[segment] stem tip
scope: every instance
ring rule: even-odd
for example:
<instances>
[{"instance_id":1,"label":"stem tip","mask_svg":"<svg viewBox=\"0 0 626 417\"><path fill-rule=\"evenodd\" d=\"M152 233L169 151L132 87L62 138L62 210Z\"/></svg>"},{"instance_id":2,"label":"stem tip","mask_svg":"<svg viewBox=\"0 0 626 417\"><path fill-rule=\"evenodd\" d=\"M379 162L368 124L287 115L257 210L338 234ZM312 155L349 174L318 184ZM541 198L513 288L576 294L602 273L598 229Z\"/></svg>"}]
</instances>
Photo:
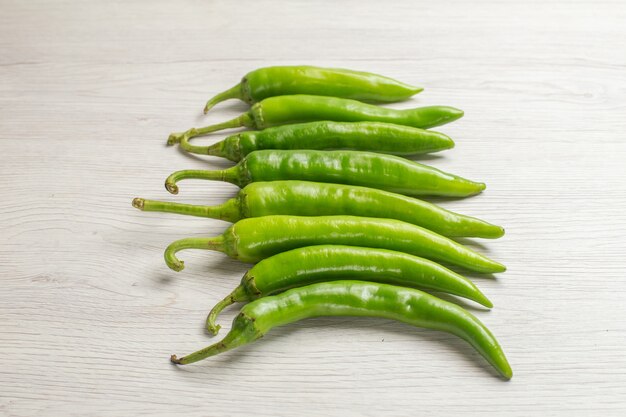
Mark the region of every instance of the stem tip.
<instances>
[{"instance_id":1,"label":"stem tip","mask_svg":"<svg viewBox=\"0 0 626 417\"><path fill-rule=\"evenodd\" d=\"M173 133L169 135L167 142L168 147L169 146L173 146L175 144L180 142L186 133L187 132L176 132L178 133Z\"/></svg>"},{"instance_id":2,"label":"stem tip","mask_svg":"<svg viewBox=\"0 0 626 417\"><path fill-rule=\"evenodd\" d=\"M213 325L212 323L208 323L207 325L207 329L212 336L216 336L221 328L221 325L217 324L218 325Z\"/></svg>"},{"instance_id":3,"label":"stem tip","mask_svg":"<svg viewBox=\"0 0 626 417\"><path fill-rule=\"evenodd\" d=\"M194 137L199 135L199 131L195 128L191 128L186 131L182 132L178 132L170 134L167 141L167 145L170 146L179 143L185 138L189 138Z\"/></svg>"},{"instance_id":4,"label":"stem tip","mask_svg":"<svg viewBox=\"0 0 626 417\"><path fill-rule=\"evenodd\" d=\"M165 187L168 192L175 195L179 193L179 189L177 185L175 183L166 181L165 183Z\"/></svg>"},{"instance_id":5,"label":"stem tip","mask_svg":"<svg viewBox=\"0 0 626 417\"><path fill-rule=\"evenodd\" d=\"M140 210L143 210L145 200L141 198L134 198L132 202L132 206Z\"/></svg>"},{"instance_id":6,"label":"stem tip","mask_svg":"<svg viewBox=\"0 0 626 417\"><path fill-rule=\"evenodd\" d=\"M177 272L179 272L183 270L184 268L184 261L182 261L177 259L173 261L168 263L168 267L173 270Z\"/></svg>"},{"instance_id":7,"label":"stem tip","mask_svg":"<svg viewBox=\"0 0 626 417\"><path fill-rule=\"evenodd\" d=\"M172 356L171 354L170 360L172 363L177 364L181 364L181 360L177 358L177 357L174 353Z\"/></svg>"}]
</instances>

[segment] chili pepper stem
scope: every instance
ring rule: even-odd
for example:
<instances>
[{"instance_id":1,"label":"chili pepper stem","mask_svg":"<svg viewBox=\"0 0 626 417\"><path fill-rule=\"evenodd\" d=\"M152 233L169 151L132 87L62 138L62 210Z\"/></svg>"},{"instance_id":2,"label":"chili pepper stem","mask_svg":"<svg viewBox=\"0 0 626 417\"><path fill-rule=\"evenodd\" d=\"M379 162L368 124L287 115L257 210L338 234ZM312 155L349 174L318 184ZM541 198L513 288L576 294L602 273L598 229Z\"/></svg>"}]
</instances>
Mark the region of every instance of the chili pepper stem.
<instances>
[{"instance_id":1,"label":"chili pepper stem","mask_svg":"<svg viewBox=\"0 0 626 417\"><path fill-rule=\"evenodd\" d=\"M237 346L231 346L224 340L222 341L207 347L199 351L190 354L183 357L179 358L175 354L170 357L171 362L178 365L183 365L196 362L205 358L216 355L236 347ZM228 335L224 338L227 339Z\"/></svg>"},{"instance_id":2,"label":"chili pepper stem","mask_svg":"<svg viewBox=\"0 0 626 417\"><path fill-rule=\"evenodd\" d=\"M184 270L184 262L176 257L176 253L182 250L189 249L196 249L213 250L223 252L225 251L224 238L220 234L220 236L205 238L187 238L176 241L170 244L165 250L164 257L166 263L170 269L178 272Z\"/></svg>"},{"instance_id":3,"label":"chili pepper stem","mask_svg":"<svg viewBox=\"0 0 626 417\"><path fill-rule=\"evenodd\" d=\"M212 206L196 205L167 202L152 200L147 200L140 198L133 199L133 207L143 211L158 212L163 212L200 217L218 219L228 221L233 223L241 219L240 206L240 202L238 198L233 198L220 205Z\"/></svg>"},{"instance_id":4,"label":"chili pepper stem","mask_svg":"<svg viewBox=\"0 0 626 417\"><path fill-rule=\"evenodd\" d=\"M245 113L235 118L224 122L198 128L192 128L186 131L182 132L173 133L168 137L167 144L169 146L179 143L185 138L187 139L207 134L213 132L229 128L246 127L254 127L254 121L249 113Z\"/></svg>"},{"instance_id":5,"label":"chili pepper stem","mask_svg":"<svg viewBox=\"0 0 626 417\"><path fill-rule=\"evenodd\" d=\"M203 113L206 114L212 107L221 102L230 99L241 98L241 84L238 84L233 87L216 95L208 100L204 108Z\"/></svg>"},{"instance_id":6,"label":"chili pepper stem","mask_svg":"<svg viewBox=\"0 0 626 417\"><path fill-rule=\"evenodd\" d=\"M171 355L170 359L173 363L182 365L192 363L221 353L251 342L260 338L263 334L255 325L255 319L249 317L242 313L240 313L233 322L233 326L227 335L219 342L200 350L180 358L175 355Z\"/></svg>"},{"instance_id":7,"label":"chili pepper stem","mask_svg":"<svg viewBox=\"0 0 626 417\"><path fill-rule=\"evenodd\" d=\"M206 321L206 328L212 335L216 335L221 327L220 325L216 323L217 316L220 314L223 309L237 302L241 302L248 301L249 297L246 292L245 288L241 285L239 285L227 296L216 304L212 309L208 315Z\"/></svg>"},{"instance_id":8,"label":"chili pepper stem","mask_svg":"<svg viewBox=\"0 0 626 417\"><path fill-rule=\"evenodd\" d=\"M197 136L197 129L195 128L191 128L186 131L182 132L179 132L171 133L168 138L167 143L168 146L171 146L175 144L180 142L184 137L193 137Z\"/></svg>"},{"instance_id":9,"label":"chili pepper stem","mask_svg":"<svg viewBox=\"0 0 626 417\"><path fill-rule=\"evenodd\" d=\"M227 157L227 155L224 151L225 142L224 141L220 141L218 142L210 145L206 147L206 149L203 147L196 147L197 151L198 149L202 152L205 152L206 155L208 155L220 157ZM194 151L189 151L192 152Z\"/></svg>"},{"instance_id":10,"label":"chili pepper stem","mask_svg":"<svg viewBox=\"0 0 626 417\"><path fill-rule=\"evenodd\" d=\"M223 150L224 146L224 142L222 141L216 143L208 146L198 146L190 144L189 140L195 136L183 136L180 141L180 147L184 150L191 153L204 155L208 155L222 157L224 156Z\"/></svg>"},{"instance_id":11,"label":"chili pepper stem","mask_svg":"<svg viewBox=\"0 0 626 417\"><path fill-rule=\"evenodd\" d=\"M179 358L175 354L170 357L171 362L178 365L183 365L193 363L211 356L213 356L237 347L237 345L231 346L228 342L229 337L230 333L223 340L205 348L201 350Z\"/></svg>"},{"instance_id":12,"label":"chili pepper stem","mask_svg":"<svg viewBox=\"0 0 626 417\"><path fill-rule=\"evenodd\" d=\"M237 166L235 166L222 170L183 170L172 173L165 181L165 188L172 194L178 194L179 190L176 183L181 180L186 179L199 179L208 180L225 181L240 186L239 176L237 170Z\"/></svg>"}]
</instances>

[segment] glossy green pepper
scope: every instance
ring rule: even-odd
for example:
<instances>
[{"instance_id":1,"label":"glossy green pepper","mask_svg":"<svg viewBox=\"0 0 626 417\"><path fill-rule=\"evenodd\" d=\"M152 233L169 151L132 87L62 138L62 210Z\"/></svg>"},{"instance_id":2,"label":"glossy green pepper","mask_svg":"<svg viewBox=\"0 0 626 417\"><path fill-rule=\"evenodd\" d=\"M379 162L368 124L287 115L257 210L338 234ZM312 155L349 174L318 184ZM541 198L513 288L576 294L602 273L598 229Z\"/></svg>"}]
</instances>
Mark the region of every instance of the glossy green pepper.
<instances>
[{"instance_id":1,"label":"glossy green pepper","mask_svg":"<svg viewBox=\"0 0 626 417\"><path fill-rule=\"evenodd\" d=\"M137 198L133 200L133 206L144 211L164 212L220 219L233 223L245 218L279 215L317 216L330 215L346 215L396 219L417 225L449 237L465 237L498 238L504 234L503 228L476 218L448 211L436 205L420 200L402 195L365 187L294 180L250 183L240 190L237 196L217 206L203 206L148 200Z\"/></svg>"},{"instance_id":2,"label":"glossy green pepper","mask_svg":"<svg viewBox=\"0 0 626 417\"><path fill-rule=\"evenodd\" d=\"M258 131L247 131L232 135L210 146L195 146L190 144L188 135L182 138L180 145L187 152L223 157L236 162L255 150L270 149L306 149L317 150L340 149L368 151L406 156L440 151L454 147L454 141L442 133L405 126L378 122L345 122L319 121L307 123L280 126Z\"/></svg>"},{"instance_id":3,"label":"glossy green pepper","mask_svg":"<svg viewBox=\"0 0 626 417\"><path fill-rule=\"evenodd\" d=\"M404 253L381 249L334 245L321 245L300 248L278 254L259 262L246 273L238 286L212 309L207 318L207 329L215 335L221 326L215 324L217 316L225 307L237 302L248 302L269 295L281 292L291 288L305 286L313 283L340 280L359 280L386 283L405 287L422 288L452 294L470 299L489 308L493 306L491 302L472 282L460 275L432 261Z\"/></svg>"},{"instance_id":4,"label":"glossy green pepper","mask_svg":"<svg viewBox=\"0 0 626 417\"><path fill-rule=\"evenodd\" d=\"M252 104L268 97L297 94L306 94L324 96L342 97L357 100L388 102L404 100L422 91L422 88L409 85L393 79L372 73L336 68L325 68L309 66L273 66L254 70L245 75L239 84L215 96L208 101L204 109L205 114L217 103L230 99L237 99Z\"/></svg>"},{"instance_id":5,"label":"glossy green pepper","mask_svg":"<svg viewBox=\"0 0 626 417\"><path fill-rule=\"evenodd\" d=\"M512 377L512 370L501 347L490 331L473 315L459 306L415 289L377 283L354 281L334 281L314 284L289 290L283 293L258 299L244 306L234 320L231 329L222 341L179 359L175 354L170 357L171 361L177 364L189 364L252 342L260 338L273 328L308 318L326 316L353 316L376 317L395 320L415 326L447 332L462 338L471 345L507 380Z\"/></svg>"},{"instance_id":6,"label":"glossy green pepper","mask_svg":"<svg viewBox=\"0 0 626 417\"><path fill-rule=\"evenodd\" d=\"M349 216L330 216L308 217L276 215L241 220L228 228L222 235L216 237L183 239L170 244L164 254L165 261L172 270L181 271L185 264L175 256L178 251L186 249L199 249L220 251L244 262L254 263L276 254L300 247L329 244L389 249L460 266L477 272L492 273L506 271L504 266L454 241L423 228L397 220Z\"/></svg>"},{"instance_id":7,"label":"glossy green pepper","mask_svg":"<svg viewBox=\"0 0 626 417\"><path fill-rule=\"evenodd\" d=\"M226 181L242 187L253 182L285 180L298 180L355 185L379 189L410 196L431 195L457 197L465 197L479 193L486 188L485 183L477 183L461 177L441 171L435 168L392 155L355 151L274 150L260 150L250 153L235 166L222 170L184 170L173 173L166 179L165 186L168 191L174 194L178 192L177 182L188 178Z\"/></svg>"},{"instance_id":8,"label":"glossy green pepper","mask_svg":"<svg viewBox=\"0 0 626 417\"><path fill-rule=\"evenodd\" d=\"M452 107L440 106L433 106L409 109L392 109L364 103L358 101L333 97L302 95L287 95L267 98L253 105L249 111L231 120L224 122L200 128L193 128L185 132L171 134L168 139L168 144L172 145L179 142L184 136L191 137L229 128L246 127L259 130L278 125L327 120L330 121L357 122L366 121L391 123L425 129L449 123L463 116L463 111Z\"/></svg>"}]
</instances>

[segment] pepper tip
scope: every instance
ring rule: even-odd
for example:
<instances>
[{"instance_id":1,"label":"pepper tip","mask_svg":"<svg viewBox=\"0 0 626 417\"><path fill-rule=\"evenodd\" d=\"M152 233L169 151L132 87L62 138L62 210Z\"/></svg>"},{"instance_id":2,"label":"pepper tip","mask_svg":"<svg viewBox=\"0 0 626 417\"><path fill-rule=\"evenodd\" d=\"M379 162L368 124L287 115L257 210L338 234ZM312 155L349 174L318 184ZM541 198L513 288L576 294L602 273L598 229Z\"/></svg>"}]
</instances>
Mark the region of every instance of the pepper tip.
<instances>
[{"instance_id":1,"label":"pepper tip","mask_svg":"<svg viewBox=\"0 0 626 417\"><path fill-rule=\"evenodd\" d=\"M485 307L489 309L492 309L493 307L493 302L490 300L485 296L481 294L482 296L479 302Z\"/></svg>"}]
</instances>

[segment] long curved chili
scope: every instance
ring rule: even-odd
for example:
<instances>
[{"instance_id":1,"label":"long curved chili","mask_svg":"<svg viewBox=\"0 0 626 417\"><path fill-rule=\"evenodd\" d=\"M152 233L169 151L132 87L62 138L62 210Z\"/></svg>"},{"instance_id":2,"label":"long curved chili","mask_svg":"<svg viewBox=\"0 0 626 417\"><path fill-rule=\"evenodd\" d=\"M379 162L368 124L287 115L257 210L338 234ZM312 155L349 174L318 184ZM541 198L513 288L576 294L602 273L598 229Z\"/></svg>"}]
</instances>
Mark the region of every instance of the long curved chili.
<instances>
[{"instance_id":1,"label":"long curved chili","mask_svg":"<svg viewBox=\"0 0 626 417\"><path fill-rule=\"evenodd\" d=\"M214 206L195 205L149 200L139 198L133 199L133 206L144 211L164 212L220 219L233 223L245 218L273 215L320 216L329 215L345 215L397 219L420 226L448 237L463 237L498 238L504 235L504 228L476 218L452 212L425 201L403 195L365 187L294 180L288 181L256 182L247 185L234 197L221 204Z\"/></svg>"},{"instance_id":2,"label":"long curved chili","mask_svg":"<svg viewBox=\"0 0 626 417\"><path fill-rule=\"evenodd\" d=\"M356 281L333 281L295 288L274 296L263 297L244 306L234 320L231 330L221 341L194 353L179 358L175 355L171 355L171 361L177 364L189 364L252 342L260 338L273 328L309 318L325 316L353 316L376 317L395 320L414 326L447 332L462 338L471 345L507 380L512 377L512 370L501 347L491 332L473 315L459 306L415 289L385 284Z\"/></svg>"},{"instance_id":3,"label":"long curved chili","mask_svg":"<svg viewBox=\"0 0 626 417\"><path fill-rule=\"evenodd\" d=\"M358 122L366 121L391 123L425 129L449 123L463 116L463 111L452 107L444 106L434 106L406 109L393 109L341 98L307 95L287 95L267 98L253 105L249 111L231 120L199 128L193 128L184 132L173 133L169 136L167 144L172 145L179 142L185 136L189 137L201 135L224 129L244 127L260 130L273 126L288 124L327 120L331 121Z\"/></svg>"},{"instance_id":4,"label":"long curved chili","mask_svg":"<svg viewBox=\"0 0 626 417\"><path fill-rule=\"evenodd\" d=\"M310 66L273 66L254 70L245 75L240 83L229 89L216 95L207 102L204 109L205 114L216 104L229 99L238 99L247 103L254 103L269 97L276 96L299 94L340 97L358 100L386 102L391 102L405 100L422 91L421 87L412 86L384 76L367 72L336 68L326 68Z\"/></svg>"},{"instance_id":5,"label":"long curved chili","mask_svg":"<svg viewBox=\"0 0 626 417\"><path fill-rule=\"evenodd\" d=\"M233 258L246 262L254 263L276 254L301 247L325 244L331 244L389 249L455 265L478 272L488 273L505 272L505 266L450 239L418 226L396 220L350 216L328 216L310 217L275 215L241 220L228 228L223 234L215 237L181 239L169 245L164 254L165 262L172 270L181 271L185 264L175 256L178 251L186 249L199 249L220 251Z\"/></svg>"},{"instance_id":6,"label":"long curved chili","mask_svg":"<svg viewBox=\"0 0 626 417\"><path fill-rule=\"evenodd\" d=\"M193 136L184 135L179 145L188 152L221 157L237 162L253 151L267 149L354 150L375 152L405 156L442 151L454 147L454 141L442 133L407 126L377 122L346 122L318 121L313 122L279 126L257 131L245 131L228 137L223 140L207 146L192 145L189 141Z\"/></svg>"},{"instance_id":7,"label":"long curved chili","mask_svg":"<svg viewBox=\"0 0 626 417\"><path fill-rule=\"evenodd\" d=\"M480 193L487 187L484 183L476 182L439 170L435 168L396 156L369 152L349 151L281 150L261 150L250 153L235 166L222 170L184 170L173 173L165 180L165 187L171 193L175 194L179 191L176 183L183 179L200 179L226 181L242 187L254 182L262 181L297 180L345 184L374 188L411 196L430 195L454 197L466 197Z\"/></svg>"}]
</instances>

